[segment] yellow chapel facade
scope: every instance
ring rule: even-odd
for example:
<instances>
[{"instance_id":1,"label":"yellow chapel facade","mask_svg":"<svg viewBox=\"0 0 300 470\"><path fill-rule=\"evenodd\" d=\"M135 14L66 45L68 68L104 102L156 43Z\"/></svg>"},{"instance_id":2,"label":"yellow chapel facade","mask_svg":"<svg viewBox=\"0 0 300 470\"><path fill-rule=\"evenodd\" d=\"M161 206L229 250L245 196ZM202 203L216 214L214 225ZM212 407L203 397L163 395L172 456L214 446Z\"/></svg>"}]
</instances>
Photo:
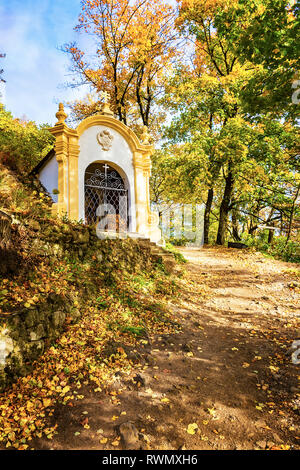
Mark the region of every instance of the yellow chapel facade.
<instances>
[{"instance_id":1,"label":"yellow chapel facade","mask_svg":"<svg viewBox=\"0 0 300 470\"><path fill-rule=\"evenodd\" d=\"M148 238L156 243L161 241L161 232L157 213L151 211L149 180L151 173L151 156L154 150L153 146L149 144L149 136L145 127L141 142L132 130L114 117L106 101L102 112L87 118L80 123L76 129L69 128L65 122L67 116L61 103L56 115L58 122L49 130L55 138L55 147L48 159L40 165L37 171L40 181L53 198L53 213L59 216L66 216L71 220L82 221L87 224L95 224L100 237L122 237L127 236Z\"/></svg>"}]
</instances>

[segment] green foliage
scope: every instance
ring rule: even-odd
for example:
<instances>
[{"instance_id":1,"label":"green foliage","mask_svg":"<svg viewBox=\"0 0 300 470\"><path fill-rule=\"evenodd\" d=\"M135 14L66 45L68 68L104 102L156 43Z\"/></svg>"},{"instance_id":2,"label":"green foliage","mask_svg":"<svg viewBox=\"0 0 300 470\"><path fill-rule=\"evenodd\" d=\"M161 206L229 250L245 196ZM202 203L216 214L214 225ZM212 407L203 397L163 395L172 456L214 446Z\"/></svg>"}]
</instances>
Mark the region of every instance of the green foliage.
<instances>
[{"instance_id":1,"label":"green foliage","mask_svg":"<svg viewBox=\"0 0 300 470\"><path fill-rule=\"evenodd\" d=\"M175 258L178 263L183 263L181 264L187 263L187 261L183 255L174 247L177 246L185 246L188 242L188 240L184 239L180 239L178 240L174 239L170 239L169 242L166 243L166 247L165 248L169 251L174 254Z\"/></svg>"},{"instance_id":2,"label":"green foliage","mask_svg":"<svg viewBox=\"0 0 300 470\"><path fill-rule=\"evenodd\" d=\"M21 175L17 175L16 172L11 170L0 161L0 203L2 209L18 213L18 217L22 217L32 219L39 219L43 217L47 218L51 217L51 205L52 203L49 196L45 195L39 183L32 180L32 178Z\"/></svg>"},{"instance_id":3,"label":"green foliage","mask_svg":"<svg viewBox=\"0 0 300 470\"><path fill-rule=\"evenodd\" d=\"M244 88L242 94L248 109L255 113L261 113L262 109L267 109L272 112L284 112L292 117L297 117L297 106L292 105L292 91L291 87L294 80L299 79L299 69L300 65L299 56L299 2L292 2L288 0L239 0L233 3L227 8L219 9L214 17L215 25L221 38L225 38L230 51L239 57L240 61L244 63L248 62L259 66L255 74Z\"/></svg>"},{"instance_id":4,"label":"green foliage","mask_svg":"<svg viewBox=\"0 0 300 470\"><path fill-rule=\"evenodd\" d=\"M185 246L191 241L184 237L178 238L171 237L167 240L166 247L167 249L171 251L175 250L174 249L174 246Z\"/></svg>"},{"instance_id":5,"label":"green foliage","mask_svg":"<svg viewBox=\"0 0 300 470\"><path fill-rule=\"evenodd\" d=\"M135 336L144 336L146 332L145 328L141 326L124 326L120 328L120 331L123 333L127 333L131 334Z\"/></svg>"},{"instance_id":6,"label":"green foliage","mask_svg":"<svg viewBox=\"0 0 300 470\"><path fill-rule=\"evenodd\" d=\"M162 294L165 295L174 295L175 297L178 287L175 281L173 280L172 280L169 282L164 282L166 281L162 278L158 278L156 281L156 293Z\"/></svg>"},{"instance_id":7,"label":"green foliage","mask_svg":"<svg viewBox=\"0 0 300 470\"><path fill-rule=\"evenodd\" d=\"M3 74L4 70L2 69L0 69L0 83L2 82L6 82L5 81L3 77ZM0 53L0 59L5 57L6 55L2 53ZM0 93L0 97L1 99L1 95Z\"/></svg>"},{"instance_id":8,"label":"green foliage","mask_svg":"<svg viewBox=\"0 0 300 470\"><path fill-rule=\"evenodd\" d=\"M11 168L19 170L21 172L29 173L33 168L50 150L53 147L54 139L48 130L46 125L37 126L34 122L15 118L13 118L12 114L6 110L2 104L0 104L0 159L3 163L8 164Z\"/></svg>"},{"instance_id":9,"label":"green foliage","mask_svg":"<svg viewBox=\"0 0 300 470\"><path fill-rule=\"evenodd\" d=\"M178 26L192 41L190 63L179 64L165 89L164 104L172 114L172 122L164 130L164 145L160 154L156 156L152 179L161 190L160 196L170 206L174 203L205 203L204 232L205 243L224 244L230 235L238 241L242 232L254 233L259 225L273 225L288 239L294 239L299 217L299 130L294 121L291 109L292 81L298 59L296 48L298 33L295 28L298 23L298 9L289 7L287 1L235 0L229 3L219 0L215 2L180 0Z\"/></svg>"},{"instance_id":10,"label":"green foliage","mask_svg":"<svg viewBox=\"0 0 300 470\"><path fill-rule=\"evenodd\" d=\"M268 234L266 230L260 233L256 238L248 234L242 234L242 241L248 245L249 247L253 247L260 251L273 257L279 259L289 262L300 263L300 245L298 242L289 240L287 242L287 238L283 236L274 237L274 238L271 244L268 243Z\"/></svg>"}]
</instances>

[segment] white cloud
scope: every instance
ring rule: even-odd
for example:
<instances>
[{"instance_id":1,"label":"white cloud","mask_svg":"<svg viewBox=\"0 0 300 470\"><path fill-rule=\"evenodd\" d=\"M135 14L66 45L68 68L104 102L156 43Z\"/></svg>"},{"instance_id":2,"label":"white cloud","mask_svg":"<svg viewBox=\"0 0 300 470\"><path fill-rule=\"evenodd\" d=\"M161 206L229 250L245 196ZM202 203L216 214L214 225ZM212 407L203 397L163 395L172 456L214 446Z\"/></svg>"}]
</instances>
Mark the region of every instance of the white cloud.
<instances>
[{"instance_id":1,"label":"white cloud","mask_svg":"<svg viewBox=\"0 0 300 470\"><path fill-rule=\"evenodd\" d=\"M57 101L66 101L81 95L80 91L62 89L59 85L67 81L68 57L57 49L65 42L69 42L74 36L73 30L79 11L79 0L67 0L63 2L59 0L12 0L4 6L0 1L0 50L6 53L7 57L3 60L4 76L6 80L6 103L7 109L12 111L15 116L25 115L29 118L41 123L45 122L54 123L57 109Z\"/></svg>"}]
</instances>

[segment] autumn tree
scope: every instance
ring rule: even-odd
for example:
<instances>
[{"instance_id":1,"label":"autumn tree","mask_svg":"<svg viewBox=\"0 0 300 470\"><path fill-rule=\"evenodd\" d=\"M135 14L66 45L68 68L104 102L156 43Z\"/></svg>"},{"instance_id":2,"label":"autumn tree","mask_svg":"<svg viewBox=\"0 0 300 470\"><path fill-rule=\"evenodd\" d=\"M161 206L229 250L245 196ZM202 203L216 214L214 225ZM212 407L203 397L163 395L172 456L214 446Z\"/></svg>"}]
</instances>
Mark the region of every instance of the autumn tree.
<instances>
[{"instance_id":1,"label":"autumn tree","mask_svg":"<svg viewBox=\"0 0 300 470\"><path fill-rule=\"evenodd\" d=\"M218 217L217 244L224 244L228 230L237 241L240 237L238 223L245 218L254 222L248 230L252 230L264 221L272 223L289 216L288 202L283 200L287 195L287 189L295 179L297 155L297 133L295 127L287 123L281 124L282 113L270 116L264 107L260 115L250 115L244 92L260 69L259 65L239 57L238 50L234 50L228 40L230 25L228 35L224 34L224 24L221 35L217 27L216 18L229 8L237 7L238 2L228 2L224 0L211 2L185 0L180 2L180 13L177 23L182 33L191 41L192 58L190 66L181 66L167 86L166 101L175 116L166 134L171 144L185 142L183 149L185 156L181 161L182 174L188 176L194 183L206 188L204 237L207 244L211 210L215 208L214 216ZM178 166L178 158L173 164Z\"/></svg>"},{"instance_id":2,"label":"autumn tree","mask_svg":"<svg viewBox=\"0 0 300 470\"><path fill-rule=\"evenodd\" d=\"M227 4L225 8L220 9L215 13L214 23L220 37L225 38L230 51L239 57L240 63L247 63L257 66L255 73L249 82L242 88L244 103L247 107L248 112L261 114L263 110L277 114L283 114L294 119L300 114L297 108L299 91L299 71L300 67L299 52L300 31L299 16L299 2L294 0L239 0Z\"/></svg>"},{"instance_id":3,"label":"autumn tree","mask_svg":"<svg viewBox=\"0 0 300 470\"><path fill-rule=\"evenodd\" d=\"M82 0L82 10L76 30L92 38L95 45L95 59L90 61L88 53L80 49L79 45L74 43L65 46L65 50L71 55L72 69L78 80L76 84L87 84L93 92L86 100L74 102L71 106L75 118L79 119L99 111L100 92L104 90L110 93L112 108L120 120L126 124L139 122L147 127L154 119L151 113L158 97L162 93L164 80L174 57L178 54L177 45L177 32L174 27L174 9L162 0L154 2L147 0Z\"/></svg>"},{"instance_id":4,"label":"autumn tree","mask_svg":"<svg viewBox=\"0 0 300 470\"><path fill-rule=\"evenodd\" d=\"M234 151L238 157L240 151L239 147L227 149L225 161L221 162L219 157L215 158L216 142L219 138L223 128L227 127L223 134L229 131L229 121L237 117L239 104L238 91L241 81L245 79L246 70L242 69L238 63L237 58L229 49L225 39L220 37L214 27L214 16L219 7L223 7L226 2L222 0L217 2L201 2L183 1L179 2L179 16L177 20L177 24L182 33L192 39L194 46L194 53L192 59L192 66L187 69L186 73L187 81L185 89L175 86L177 95L180 88L184 97L181 103L186 103L188 92L192 95L196 108L191 102L191 109L184 111L186 122L190 121L189 115L195 124L191 126L190 132L197 132L207 134L207 140L210 144L210 161L208 171L210 182L207 195L205 214L205 241L208 240L209 217L213 198L213 188L222 166L225 180L225 187L219 215L219 226L217 242L223 245L225 235L232 191L234 183L233 170ZM181 71L178 77L182 77Z\"/></svg>"}]
</instances>

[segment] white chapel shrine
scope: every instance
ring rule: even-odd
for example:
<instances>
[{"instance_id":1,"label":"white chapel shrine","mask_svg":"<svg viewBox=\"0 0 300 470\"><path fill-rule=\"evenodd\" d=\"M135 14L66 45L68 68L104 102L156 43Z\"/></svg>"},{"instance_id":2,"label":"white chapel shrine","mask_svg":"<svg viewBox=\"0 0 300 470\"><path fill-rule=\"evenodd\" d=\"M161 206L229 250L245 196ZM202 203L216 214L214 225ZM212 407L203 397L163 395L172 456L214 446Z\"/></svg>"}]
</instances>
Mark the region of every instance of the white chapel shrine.
<instances>
[{"instance_id":1,"label":"white chapel shrine","mask_svg":"<svg viewBox=\"0 0 300 470\"><path fill-rule=\"evenodd\" d=\"M132 130L114 117L105 99L102 112L85 119L74 129L69 128L65 122L67 116L61 103L57 115L58 122L49 130L55 137L55 148L37 165L34 172L53 199L53 213L61 216L65 215L72 220L82 221L87 224L96 224L99 238L111 237L145 237L156 243L161 240L161 232L158 226L158 215L150 210L150 199L149 180L151 172L151 158L154 148L149 143L149 136L145 127L141 142Z\"/></svg>"}]
</instances>

